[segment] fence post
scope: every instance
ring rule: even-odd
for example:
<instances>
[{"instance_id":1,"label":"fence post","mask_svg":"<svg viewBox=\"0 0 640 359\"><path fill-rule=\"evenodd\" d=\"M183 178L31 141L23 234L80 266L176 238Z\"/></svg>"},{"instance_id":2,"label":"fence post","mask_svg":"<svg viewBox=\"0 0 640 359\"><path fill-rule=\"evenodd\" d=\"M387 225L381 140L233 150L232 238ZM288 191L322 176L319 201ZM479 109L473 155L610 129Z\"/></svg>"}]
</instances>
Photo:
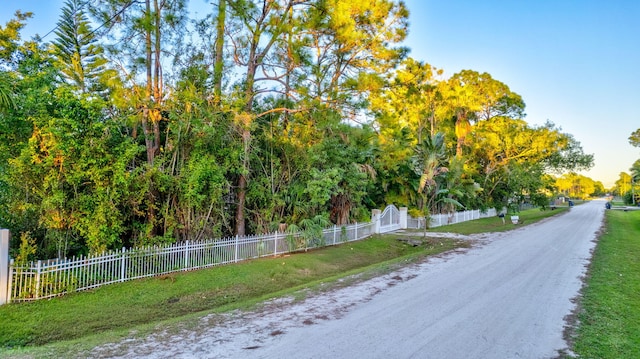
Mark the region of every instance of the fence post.
<instances>
[{"instance_id":1,"label":"fence post","mask_svg":"<svg viewBox=\"0 0 640 359\"><path fill-rule=\"evenodd\" d=\"M37 264L36 277L35 299L39 299L40 293L41 272L41 268L42 264L41 260L38 260Z\"/></svg>"},{"instance_id":2,"label":"fence post","mask_svg":"<svg viewBox=\"0 0 640 359\"><path fill-rule=\"evenodd\" d=\"M183 270L188 270L189 266L189 240L186 240L185 242L185 246L184 263Z\"/></svg>"},{"instance_id":3,"label":"fence post","mask_svg":"<svg viewBox=\"0 0 640 359\"><path fill-rule=\"evenodd\" d=\"M337 227L338 226L334 225L333 230L333 245L335 245L336 241Z\"/></svg>"},{"instance_id":4,"label":"fence post","mask_svg":"<svg viewBox=\"0 0 640 359\"><path fill-rule=\"evenodd\" d=\"M239 239L239 235L236 235L235 246L235 255L234 262L238 263L238 248L239 242L238 244Z\"/></svg>"},{"instance_id":5,"label":"fence post","mask_svg":"<svg viewBox=\"0 0 640 359\"><path fill-rule=\"evenodd\" d=\"M354 240L358 240L357 230L358 228L358 224L359 223L355 222L355 236ZM379 221L378 219L376 227L377 225L378 231L375 233L379 233Z\"/></svg>"},{"instance_id":6,"label":"fence post","mask_svg":"<svg viewBox=\"0 0 640 359\"><path fill-rule=\"evenodd\" d=\"M124 282L126 278L125 279L126 271L125 265L126 261L125 259L126 251L126 247L122 247L121 260L121 277L120 282Z\"/></svg>"},{"instance_id":7,"label":"fence post","mask_svg":"<svg viewBox=\"0 0 640 359\"><path fill-rule=\"evenodd\" d=\"M407 229L408 215L408 208L406 207L400 207L399 210L399 224L401 229Z\"/></svg>"},{"instance_id":8,"label":"fence post","mask_svg":"<svg viewBox=\"0 0 640 359\"><path fill-rule=\"evenodd\" d=\"M372 217L371 222L374 223L374 233L379 234L381 231L381 223L380 225L381 218L381 210L377 209L373 209L372 212ZM357 238L357 225L356 227L356 240Z\"/></svg>"},{"instance_id":9,"label":"fence post","mask_svg":"<svg viewBox=\"0 0 640 359\"><path fill-rule=\"evenodd\" d=\"M11 283L9 281L9 245L10 233L8 229L0 229L0 305L8 303L10 301L9 294L9 287Z\"/></svg>"}]
</instances>

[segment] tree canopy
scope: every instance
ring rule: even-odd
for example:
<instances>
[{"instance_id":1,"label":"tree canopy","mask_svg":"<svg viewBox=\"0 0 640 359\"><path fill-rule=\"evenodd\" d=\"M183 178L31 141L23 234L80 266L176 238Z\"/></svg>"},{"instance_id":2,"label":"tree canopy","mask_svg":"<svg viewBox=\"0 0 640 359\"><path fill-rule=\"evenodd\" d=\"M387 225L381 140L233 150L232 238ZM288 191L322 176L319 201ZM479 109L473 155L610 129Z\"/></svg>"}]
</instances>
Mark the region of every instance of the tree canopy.
<instances>
[{"instance_id":1,"label":"tree canopy","mask_svg":"<svg viewBox=\"0 0 640 359\"><path fill-rule=\"evenodd\" d=\"M584 153L578 141L554 125L532 126L525 121L525 101L505 84L487 74L466 69L447 78L439 68L412 58L401 44L409 30L408 13L403 1L315 0L219 0L211 2L210 14L201 20L190 19L185 0L91 2L67 0L50 43L37 39L23 42L19 33L32 14L18 12L0 31L0 225L18 233L29 232L42 256L66 256L119 248L272 231L285 225L308 229L331 223L341 225L370 218L370 210L391 203L416 209L425 214L468 208L502 207L510 203L528 201L545 205L554 190L574 192L552 176L592 167L593 157ZM589 181L581 180L583 193Z\"/></svg>"}]
</instances>

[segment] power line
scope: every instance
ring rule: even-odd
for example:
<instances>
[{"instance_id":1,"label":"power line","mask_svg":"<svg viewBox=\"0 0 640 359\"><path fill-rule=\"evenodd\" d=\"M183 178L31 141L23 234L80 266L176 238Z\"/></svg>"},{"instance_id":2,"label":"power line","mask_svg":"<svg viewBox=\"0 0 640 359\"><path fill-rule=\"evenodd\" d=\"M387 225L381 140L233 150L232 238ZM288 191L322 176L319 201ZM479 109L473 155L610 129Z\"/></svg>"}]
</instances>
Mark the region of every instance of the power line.
<instances>
[{"instance_id":1,"label":"power line","mask_svg":"<svg viewBox=\"0 0 640 359\"><path fill-rule=\"evenodd\" d=\"M135 0L131 0L126 4L124 5L122 9L105 21L99 26L93 30L88 34L82 38L82 40L93 35L95 33L100 29L112 21L119 16L129 7L135 2ZM57 30L60 26L58 23L54 28L41 37L42 41L49 35ZM90 3L91 0L87 0L76 9L75 8L74 15L78 12L76 11L83 9L86 5Z\"/></svg>"},{"instance_id":2,"label":"power line","mask_svg":"<svg viewBox=\"0 0 640 359\"><path fill-rule=\"evenodd\" d=\"M48 32L43 36L40 38L43 40L49 35L59 28L59 19L58 22L53 29ZM79 6L79 9L81 9L91 1L92 0L88 0ZM76 13L77 9L74 9L74 16Z\"/></svg>"},{"instance_id":3,"label":"power line","mask_svg":"<svg viewBox=\"0 0 640 359\"><path fill-rule=\"evenodd\" d=\"M136 0L130 0L128 4L127 4L118 12L106 21L104 22L98 27L85 36L83 39L87 37L91 36L97 31L108 23L109 23L124 12L127 8L131 6L135 1Z\"/></svg>"}]
</instances>

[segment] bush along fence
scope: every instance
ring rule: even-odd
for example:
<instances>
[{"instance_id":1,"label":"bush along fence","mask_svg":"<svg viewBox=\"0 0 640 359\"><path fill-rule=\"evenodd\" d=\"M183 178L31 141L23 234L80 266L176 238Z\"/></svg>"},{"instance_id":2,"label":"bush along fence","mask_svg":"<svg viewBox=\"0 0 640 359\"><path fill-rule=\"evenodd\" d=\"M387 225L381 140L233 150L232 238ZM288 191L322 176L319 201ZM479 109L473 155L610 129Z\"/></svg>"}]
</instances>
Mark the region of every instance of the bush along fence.
<instances>
[{"instance_id":1,"label":"bush along fence","mask_svg":"<svg viewBox=\"0 0 640 359\"><path fill-rule=\"evenodd\" d=\"M118 250L97 255L84 256L67 259L40 260L23 265L19 265L9 258L9 230L0 229L0 305L10 302L22 302L54 297L69 293L140 278L163 275L174 272L191 270L238 262L244 260L284 254L364 239L376 233L384 233L407 228L424 228L425 218L414 219L407 214L407 208L400 208L390 205L383 211L373 209L371 222L354 224L326 229L314 236L304 232L290 233L277 232L268 234L197 241L188 241L170 245ZM477 210L460 212L450 215L431 216L430 226L432 227L490 216Z\"/></svg>"}]
</instances>

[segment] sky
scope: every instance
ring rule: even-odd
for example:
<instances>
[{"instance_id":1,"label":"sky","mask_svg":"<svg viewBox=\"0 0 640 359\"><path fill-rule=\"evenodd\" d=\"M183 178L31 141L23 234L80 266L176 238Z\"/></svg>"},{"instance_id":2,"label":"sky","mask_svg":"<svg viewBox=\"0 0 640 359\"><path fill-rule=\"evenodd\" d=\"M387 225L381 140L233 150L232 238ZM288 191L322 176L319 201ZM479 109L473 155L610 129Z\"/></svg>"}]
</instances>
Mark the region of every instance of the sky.
<instances>
[{"instance_id":1,"label":"sky","mask_svg":"<svg viewBox=\"0 0 640 359\"><path fill-rule=\"evenodd\" d=\"M410 13L410 32L406 42L412 50L410 56L444 70L447 76L465 69L489 73L495 79L507 84L512 91L521 95L526 104L527 123L540 125L549 120L577 139L586 153L594 154L595 164L592 170L580 173L602 183L608 188L612 187L621 172L628 172L631 166L640 156L640 149L629 145L628 138L640 125L640 113L637 109L640 102L640 24L636 17L640 14L640 0L532 0L528 1L488 0L407 0Z\"/></svg>"},{"instance_id":2,"label":"sky","mask_svg":"<svg viewBox=\"0 0 640 359\"><path fill-rule=\"evenodd\" d=\"M640 114L637 110L640 98L640 22L636 19L640 11L640 0L407 0L406 4L410 12L409 34L404 45L411 48L410 56L442 69L447 77L464 69L488 73L495 79L508 85L512 91L521 95L526 104L526 121L533 125L543 125L548 119L582 144L585 153L594 154L595 162L593 169L580 173L602 183L607 188L611 188L621 172L628 172L631 166L640 156L640 148L631 147L627 139L640 125ZM23 31L23 39L36 34L43 36L54 28L60 14L64 0L0 0L0 23L5 24L17 9L34 12L34 16ZM200 16L207 13L211 7L206 0L192 0L190 5ZM43 40L51 41L54 35L50 34Z\"/></svg>"}]
</instances>

